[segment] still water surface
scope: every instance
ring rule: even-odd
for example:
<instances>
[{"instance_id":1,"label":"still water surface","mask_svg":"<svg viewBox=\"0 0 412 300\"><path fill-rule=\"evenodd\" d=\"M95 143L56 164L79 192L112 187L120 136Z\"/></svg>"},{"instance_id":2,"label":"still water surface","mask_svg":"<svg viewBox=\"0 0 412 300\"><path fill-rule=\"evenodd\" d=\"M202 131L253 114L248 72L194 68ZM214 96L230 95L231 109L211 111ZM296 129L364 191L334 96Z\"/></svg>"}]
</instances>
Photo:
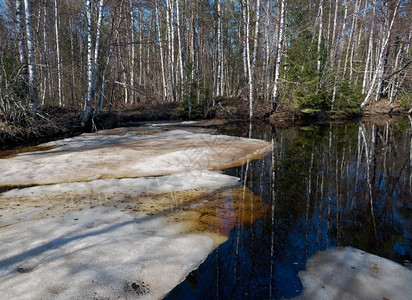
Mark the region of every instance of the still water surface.
<instances>
[{"instance_id":1,"label":"still water surface","mask_svg":"<svg viewBox=\"0 0 412 300\"><path fill-rule=\"evenodd\" d=\"M291 298L300 294L303 288L298 276L299 271L304 270L307 259L319 251L339 246L351 246L392 260L411 268L412 254L412 148L412 119L397 120L361 121L357 122L318 124L285 128L240 124L223 125L218 128L219 133L263 139L272 142L272 153L265 157L236 168L226 169L224 173L240 177L244 185L252 189L255 194L261 196L269 208L264 216L253 222L239 223L230 233L228 241L218 247L198 269L194 271L168 295L166 299L276 299ZM248 211L254 211L252 206Z\"/></svg>"}]
</instances>

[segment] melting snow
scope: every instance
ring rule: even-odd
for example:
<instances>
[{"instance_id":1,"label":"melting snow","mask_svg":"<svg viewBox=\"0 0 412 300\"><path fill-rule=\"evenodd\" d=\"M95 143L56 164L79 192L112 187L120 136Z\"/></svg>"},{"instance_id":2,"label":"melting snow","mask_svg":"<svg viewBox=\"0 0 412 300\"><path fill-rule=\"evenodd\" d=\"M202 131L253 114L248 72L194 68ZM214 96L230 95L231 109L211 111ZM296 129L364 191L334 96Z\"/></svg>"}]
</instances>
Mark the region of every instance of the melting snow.
<instances>
[{"instance_id":1,"label":"melting snow","mask_svg":"<svg viewBox=\"0 0 412 300\"><path fill-rule=\"evenodd\" d=\"M307 270L299 273L301 279L304 286L303 294L297 299L315 299L319 300L340 299L388 299L407 300L412 298L412 271L403 266L391 261L351 247L346 247L320 252L307 261Z\"/></svg>"},{"instance_id":2,"label":"melting snow","mask_svg":"<svg viewBox=\"0 0 412 300\"><path fill-rule=\"evenodd\" d=\"M87 134L49 144L58 147L54 150L23 153L15 157L2 160L0 166L0 186L24 186L100 179L167 175L195 170L210 169L221 169L228 166L241 164L247 159L253 159L265 155L269 149L269 144L264 141L219 135L197 134L182 130L174 130L166 132L150 135L130 134L123 135L99 134Z\"/></svg>"},{"instance_id":3,"label":"melting snow","mask_svg":"<svg viewBox=\"0 0 412 300\"><path fill-rule=\"evenodd\" d=\"M266 208L261 199L239 184L237 178L205 170L222 168L264 155L268 149L268 143L261 141L177 130L143 135L141 131L133 129L116 129L50 143L46 147L57 147L53 150L21 153L15 157L0 160L0 187L34 186L19 189L15 188L0 194L0 299L160 299L202 263L213 249L226 240L229 232L241 217L253 221L265 212Z\"/></svg>"}]
</instances>

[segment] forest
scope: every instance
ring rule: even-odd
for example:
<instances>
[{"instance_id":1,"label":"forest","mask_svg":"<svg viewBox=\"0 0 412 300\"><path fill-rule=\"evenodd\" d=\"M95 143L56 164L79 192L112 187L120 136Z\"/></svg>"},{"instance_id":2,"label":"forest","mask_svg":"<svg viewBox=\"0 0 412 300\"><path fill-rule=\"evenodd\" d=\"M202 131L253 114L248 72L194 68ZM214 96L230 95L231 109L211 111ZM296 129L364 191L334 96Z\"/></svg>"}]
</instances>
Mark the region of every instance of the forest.
<instances>
[{"instance_id":1,"label":"forest","mask_svg":"<svg viewBox=\"0 0 412 300\"><path fill-rule=\"evenodd\" d=\"M412 18L412 3L408 0L331 0L327 1L275 0L85 0L2 0L0 4L0 123L2 130L25 120L48 118L41 110L53 108L77 112L79 124L83 126L91 119L97 118L102 111L152 108L158 108L176 102L182 115L193 118L199 117L225 99L234 99L248 109L248 118L254 118L254 108L262 106L268 115L277 111L321 111L358 113L373 103L380 102L389 108L395 104L408 111L412 106Z\"/></svg>"}]
</instances>

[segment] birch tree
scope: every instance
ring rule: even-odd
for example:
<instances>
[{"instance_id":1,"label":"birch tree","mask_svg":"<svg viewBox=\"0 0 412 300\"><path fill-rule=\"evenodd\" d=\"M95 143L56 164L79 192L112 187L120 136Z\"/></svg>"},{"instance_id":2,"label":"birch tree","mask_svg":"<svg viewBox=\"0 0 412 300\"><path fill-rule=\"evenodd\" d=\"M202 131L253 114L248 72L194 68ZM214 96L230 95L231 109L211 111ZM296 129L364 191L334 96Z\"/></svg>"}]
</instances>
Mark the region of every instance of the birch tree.
<instances>
[{"instance_id":1,"label":"birch tree","mask_svg":"<svg viewBox=\"0 0 412 300\"><path fill-rule=\"evenodd\" d=\"M96 37L94 51L93 55L93 45L92 22L92 5L91 0L87 0L85 4L87 20L87 91L85 101L85 105L81 121L81 125L84 127L89 119L91 113L93 102L96 86L97 62L98 64L101 33L101 29L103 17L104 0L99 0L98 13L98 18L96 32Z\"/></svg>"},{"instance_id":2,"label":"birch tree","mask_svg":"<svg viewBox=\"0 0 412 300\"><path fill-rule=\"evenodd\" d=\"M32 17L31 10L30 0L24 0L25 14L26 37L27 49L28 66L29 80L29 87L31 103L31 108L33 112L36 111L38 102L37 88L36 77L36 72L34 58L34 44L32 24L31 15Z\"/></svg>"},{"instance_id":3,"label":"birch tree","mask_svg":"<svg viewBox=\"0 0 412 300\"><path fill-rule=\"evenodd\" d=\"M182 24L182 40L181 45L182 63L184 67L184 82L186 90L186 97L188 105L188 117L191 118L192 109L192 105L190 97L189 85L188 78L186 63L186 0L183 0Z\"/></svg>"},{"instance_id":4,"label":"birch tree","mask_svg":"<svg viewBox=\"0 0 412 300\"><path fill-rule=\"evenodd\" d=\"M27 67L28 60L27 59L26 46L24 40L24 36L25 28L24 30L23 11L23 5L22 0L16 0L15 5L16 3L16 8L15 6L16 11L15 15L16 19L17 35L18 49L19 57L19 61L23 69L23 74L26 73Z\"/></svg>"},{"instance_id":5,"label":"birch tree","mask_svg":"<svg viewBox=\"0 0 412 300\"><path fill-rule=\"evenodd\" d=\"M374 0L372 6L372 22L370 32L368 45L368 49L365 66L363 79L362 88L362 93L364 94L369 85L369 84L371 73L373 57L373 38L375 25L376 7L376 0Z\"/></svg>"},{"instance_id":6,"label":"birch tree","mask_svg":"<svg viewBox=\"0 0 412 300\"><path fill-rule=\"evenodd\" d=\"M254 45L252 58L252 62L250 67L249 92L249 109L250 113L249 117L252 118L253 116L253 97L255 82L255 73L257 56L258 46L259 29L260 15L260 0L256 0L256 15L255 26L254 41Z\"/></svg>"},{"instance_id":7,"label":"birch tree","mask_svg":"<svg viewBox=\"0 0 412 300\"><path fill-rule=\"evenodd\" d=\"M129 3L130 17L130 28L131 46L130 44L131 50L131 58L130 79L130 84L131 94L130 103L134 104L135 98L135 73L134 75L135 67L135 24L134 26L135 18L133 2L134 1L130 1Z\"/></svg>"},{"instance_id":8,"label":"birch tree","mask_svg":"<svg viewBox=\"0 0 412 300\"><path fill-rule=\"evenodd\" d=\"M179 4L178 0L173 0L175 1L176 13L176 29L177 33L178 49L178 63L180 79L180 95L182 101L183 99L183 94L184 74L183 66L182 41L181 33L180 20L180 15Z\"/></svg>"},{"instance_id":9,"label":"birch tree","mask_svg":"<svg viewBox=\"0 0 412 300\"><path fill-rule=\"evenodd\" d=\"M165 68L163 52L163 44L161 35L161 31L159 19L160 19L159 5L158 0L156 0L155 3L155 15L156 23L157 41L159 45L160 59L161 67L162 87L162 98L163 100L167 100L168 95L167 94L167 86L165 74Z\"/></svg>"},{"instance_id":10,"label":"birch tree","mask_svg":"<svg viewBox=\"0 0 412 300\"><path fill-rule=\"evenodd\" d=\"M321 48L322 40L323 22L323 0L320 0L319 8L319 12L318 16L319 24L318 38L317 49L318 54L317 67L317 73L320 74L321 68Z\"/></svg>"},{"instance_id":11,"label":"birch tree","mask_svg":"<svg viewBox=\"0 0 412 300\"><path fill-rule=\"evenodd\" d=\"M63 99L62 90L62 63L60 51L60 40L59 25L59 21L58 4L57 0L54 0L54 10L55 16L54 14L55 20L55 26L56 46L56 54L58 74L58 102L59 106L62 106Z\"/></svg>"},{"instance_id":12,"label":"birch tree","mask_svg":"<svg viewBox=\"0 0 412 300\"><path fill-rule=\"evenodd\" d=\"M216 83L216 97L221 97L222 95L222 79L223 69L222 71L223 65L223 51L222 46L223 48L222 41L221 33L222 27L222 20L221 5L221 1L217 0L216 4L217 8L217 53L216 55L217 59L216 64L217 68Z\"/></svg>"},{"instance_id":13,"label":"birch tree","mask_svg":"<svg viewBox=\"0 0 412 300\"><path fill-rule=\"evenodd\" d=\"M384 57L390 38L391 38L392 30L396 17L401 0L397 0L394 9L392 17L389 24L386 29L384 34L384 38L380 49L377 67L374 73L368 92L365 98L361 104L362 109L369 101L375 88L375 84L379 81L381 85L381 82L383 74ZM376 97L379 97L378 92ZM377 89L380 89L379 85Z\"/></svg>"},{"instance_id":14,"label":"birch tree","mask_svg":"<svg viewBox=\"0 0 412 300\"><path fill-rule=\"evenodd\" d=\"M175 84L174 57L174 30L173 25L174 11L172 3L174 3L170 0L166 0L166 18L167 24L168 50L168 55L169 71L171 84L172 100L176 100L176 88Z\"/></svg>"},{"instance_id":15,"label":"birch tree","mask_svg":"<svg viewBox=\"0 0 412 300\"><path fill-rule=\"evenodd\" d=\"M272 112L275 111L278 103L277 102L279 86L279 78L281 62L281 58L282 52L281 54L284 35L284 25L286 0L280 0L280 6L279 15L280 15L278 31L276 45L276 53L274 77L271 105Z\"/></svg>"}]
</instances>

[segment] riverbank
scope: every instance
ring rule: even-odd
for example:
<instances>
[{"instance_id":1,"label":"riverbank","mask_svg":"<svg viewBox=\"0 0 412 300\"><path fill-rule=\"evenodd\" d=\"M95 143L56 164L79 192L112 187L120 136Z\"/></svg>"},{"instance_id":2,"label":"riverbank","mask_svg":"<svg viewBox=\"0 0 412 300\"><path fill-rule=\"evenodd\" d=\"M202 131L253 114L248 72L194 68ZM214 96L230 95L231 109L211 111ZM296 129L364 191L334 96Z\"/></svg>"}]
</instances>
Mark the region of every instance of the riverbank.
<instances>
[{"instance_id":1,"label":"riverbank","mask_svg":"<svg viewBox=\"0 0 412 300\"><path fill-rule=\"evenodd\" d=\"M93 123L89 123L85 128L80 128L80 112L58 108L50 108L39 111L35 118L24 120L16 124L0 123L0 150L14 149L23 146L30 146L62 138L75 136L82 133L105 129L110 129L125 126L132 126L140 122L170 120L183 120L187 119L186 113L179 103L168 103L161 106L151 107L137 107L132 109L104 111L97 117ZM379 102L372 102L364 108L362 112L351 112L345 111L333 112L304 109L296 110L286 109L281 107L273 114L269 114L270 108L267 103L256 101L254 111L253 121L269 123L279 126L290 126L298 123L313 122L322 122L334 120L349 120L365 118L381 120L383 116L390 118L398 118L408 115L408 109L401 107L398 103L390 104L384 99ZM195 119L212 119L249 121L249 102L240 98L219 98L212 108L206 110L200 107L196 108Z\"/></svg>"}]
</instances>

